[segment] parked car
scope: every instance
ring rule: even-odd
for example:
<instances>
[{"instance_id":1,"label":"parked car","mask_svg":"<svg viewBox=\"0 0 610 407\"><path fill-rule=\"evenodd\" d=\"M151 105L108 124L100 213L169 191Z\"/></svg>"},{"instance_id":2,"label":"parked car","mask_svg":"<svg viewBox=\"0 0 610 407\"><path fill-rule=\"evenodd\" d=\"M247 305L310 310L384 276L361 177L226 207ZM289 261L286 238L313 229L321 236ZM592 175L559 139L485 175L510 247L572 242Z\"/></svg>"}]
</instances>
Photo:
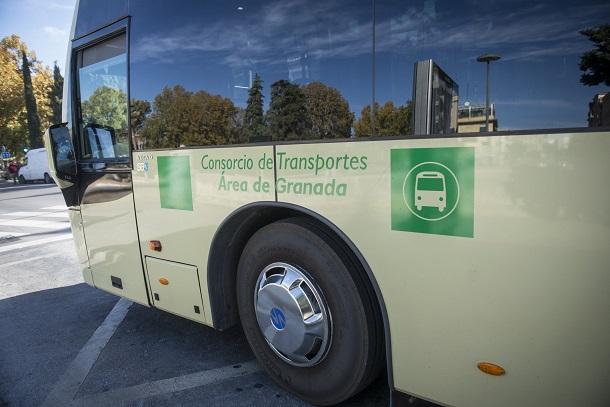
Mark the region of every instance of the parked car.
<instances>
[{"instance_id":1,"label":"parked car","mask_svg":"<svg viewBox=\"0 0 610 407\"><path fill-rule=\"evenodd\" d=\"M26 164L19 169L18 178L19 182L23 184L29 182L38 181L42 180L46 183L53 183L53 180L50 175L47 153L45 147L28 151L26 155Z\"/></svg>"}]
</instances>

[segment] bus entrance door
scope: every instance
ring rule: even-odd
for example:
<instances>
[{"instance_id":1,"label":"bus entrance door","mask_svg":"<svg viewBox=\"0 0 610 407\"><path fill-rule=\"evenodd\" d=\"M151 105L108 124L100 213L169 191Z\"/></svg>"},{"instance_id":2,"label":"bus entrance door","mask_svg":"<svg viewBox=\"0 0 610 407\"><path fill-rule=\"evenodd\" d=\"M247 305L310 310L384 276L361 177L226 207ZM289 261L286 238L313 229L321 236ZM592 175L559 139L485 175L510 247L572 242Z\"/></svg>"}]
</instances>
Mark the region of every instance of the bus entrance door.
<instances>
[{"instance_id":1,"label":"bus entrance door","mask_svg":"<svg viewBox=\"0 0 610 407\"><path fill-rule=\"evenodd\" d=\"M78 95L76 107L79 124L77 146L78 184L82 219L93 283L96 287L147 305L148 299L137 230L133 195L128 123L128 102L126 38L125 32L119 32L114 36L101 42L92 40L93 45L77 50L76 57Z\"/></svg>"},{"instance_id":2,"label":"bus entrance door","mask_svg":"<svg viewBox=\"0 0 610 407\"><path fill-rule=\"evenodd\" d=\"M93 282L96 287L127 298L142 304L148 305L148 301L136 225L132 186L131 170L119 170L92 164L79 163L81 187L81 212Z\"/></svg>"}]
</instances>

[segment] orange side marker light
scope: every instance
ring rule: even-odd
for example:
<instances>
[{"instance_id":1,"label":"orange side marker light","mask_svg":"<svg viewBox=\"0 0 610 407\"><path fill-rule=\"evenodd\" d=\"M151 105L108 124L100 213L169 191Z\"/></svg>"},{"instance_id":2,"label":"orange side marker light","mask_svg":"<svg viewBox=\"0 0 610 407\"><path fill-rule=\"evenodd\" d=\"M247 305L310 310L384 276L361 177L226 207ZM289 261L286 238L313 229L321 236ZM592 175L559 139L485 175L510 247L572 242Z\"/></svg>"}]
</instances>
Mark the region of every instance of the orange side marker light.
<instances>
[{"instance_id":1,"label":"orange side marker light","mask_svg":"<svg viewBox=\"0 0 610 407\"><path fill-rule=\"evenodd\" d=\"M477 365L478 369L484 373L495 376L501 376L505 374L506 372L504 368L496 364L488 362L479 362Z\"/></svg>"},{"instance_id":2,"label":"orange side marker light","mask_svg":"<svg viewBox=\"0 0 610 407\"><path fill-rule=\"evenodd\" d=\"M148 243L148 248L150 249L148 250L161 252L162 248L161 242L157 240L150 240Z\"/></svg>"},{"instance_id":3,"label":"orange side marker light","mask_svg":"<svg viewBox=\"0 0 610 407\"><path fill-rule=\"evenodd\" d=\"M159 283L163 285L169 285L169 280L165 278L164 279L163 277L159 279Z\"/></svg>"}]
</instances>

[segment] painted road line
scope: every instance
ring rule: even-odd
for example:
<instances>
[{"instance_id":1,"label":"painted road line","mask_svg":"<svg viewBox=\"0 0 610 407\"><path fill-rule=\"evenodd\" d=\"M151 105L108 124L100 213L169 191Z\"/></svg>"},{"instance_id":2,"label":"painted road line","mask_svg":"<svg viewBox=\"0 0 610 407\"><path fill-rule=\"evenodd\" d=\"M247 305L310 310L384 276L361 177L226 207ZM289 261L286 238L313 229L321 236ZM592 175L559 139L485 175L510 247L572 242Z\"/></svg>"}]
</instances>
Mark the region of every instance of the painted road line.
<instances>
[{"instance_id":1,"label":"painted road line","mask_svg":"<svg viewBox=\"0 0 610 407\"><path fill-rule=\"evenodd\" d=\"M63 205L55 205L57 206L53 206L41 208L43 210L51 211L58 210L66 210L68 209L67 206Z\"/></svg>"},{"instance_id":2,"label":"painted road line","mask_svg":"<svg viewBox=\"0 0 610 407\"><path fill-rule=\"evenodd\" d=\"M38 218L42 217L44 218L48 217L55 218L67 218L68 216L67 211L49 212L21 211L23 212L14 212L4 213L0 214L0 217L17 218L31 218L35 217Z\"/></svg>"},{"instance_id":3,"label":"painted road line","mask_svg":"<svg viewBox=\"0 0 610 407\"><path fill-rule=\"evenodd\" d=\"M50 243L66 240L72 239L72 233L63 233L60 235L47 238L13 244L4 246L0 246L0 253L7 252L13 250L18 250L40 245Z\"/></svg>"},{"instance_id":4,"label":"painted road line","mask_svg":"<svg viewBox=\"0 0 610 407\"><path fill-rule=\"evenodd\" d=\"M21 227L30 227L50 229L58 229L67 227L70 224L66 222L52 221L48 221L28 219L11 219L7 220L0 220L0 226Z\"/></svg>"},{"instance_id":5,"label":"painted road line","mask_svg":"<svg viewBox=\"0 0 610 407\"><path fill-rule=\"evenodd\" d=\"M86 377L102 351L121 323L124 319L132 304L131 301L121 298L112 309L103 322L96 330L56 383L42 405L44 407L63 407L67 405L72 401L80 386Z\"/></svg>"},{"instance_id":6,"label":"painted road line","mask_svg":"<svg viewBox=\"0 0 610 407\"><path fill-rule=\"evenodd\" d=\"M7 263L0 263L0 268L3 268L15 266L24 263L52 257L55 257L62 256L62 253L52 253L48 254L37 256L27 258Z\"/></svg>"},{"instance_id":7,"label":"painted road line","mask_svg":"<svg viewBox=\"0 0 610 407\"><path fill-rule=\"evenodd\" d=\"M254 360L243 364L225 366L220 368L207 370L172 378L150 382L130 387L121 388L80 398L73 401L70 406L96 407L124 405L127 402L143 399L165 394L172 393L203 386L208 385L225 380L243 376L258 372L260 369Z\"/></svg>"},{"instance_id":8,"label":"painted road line","mask_svg":"<svg viewBox=\"0 0 610 407\"><path fill-rule=\"evenodd\" d=\"M0 188L0 193L4 190L13 189L18 189L45 188L49 188L53 187L53 185L47 184L41 184L37 185L36 184L32 185L17 185L8 187L4 187Z\"/></svg>"},{"instance_id":9,"label":"painted road line","mask_svg":"<svg viewBox=\"0 0 610 407\"><path fill-rule=\"evenodd\" d=\"M43 217L60 218L68 218L68 213L63 211L59 212L51 212L44 215L40 215Z\"/></svg>"},{"instance_id":10,"label":"painted road line","mask_svg":"<svg viewBox=\"0 0 610 407\"><path fill-rule=\"evenodd\" d=\"M51 213L49 212L45 212L25 211L21 211L19 212L14 212L4 213L0 214L0 216L12 217L16 218L31 217L45 215Z\"/></svg>"},{"instance_id":11,"label":"painted road line","mask_svg":"<svg viewBox=\"0 0 610 407\"><path fill-rule=\"evenodd\" d=\"M27 235L27 233L11 232L1 232L0 230L0 240L12 237L19 237Z\"/></svg>"}]
</instances>

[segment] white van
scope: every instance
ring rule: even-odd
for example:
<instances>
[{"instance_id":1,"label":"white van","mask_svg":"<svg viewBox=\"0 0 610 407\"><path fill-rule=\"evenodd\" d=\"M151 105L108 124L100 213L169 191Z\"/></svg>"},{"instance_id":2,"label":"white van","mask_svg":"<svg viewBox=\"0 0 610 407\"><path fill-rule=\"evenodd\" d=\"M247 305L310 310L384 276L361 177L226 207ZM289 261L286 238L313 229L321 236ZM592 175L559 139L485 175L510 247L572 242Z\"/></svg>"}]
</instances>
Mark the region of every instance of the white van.
<instances>
[{"instance_id":1,"label":"white van","mask_svg":"<svg viewBox=\"0 0 610 407\"><path fill-rule=\"evenodd\" d=\"M41 180L47 183L53 183L53 179L51 178L46 150L46 148L41 148L37 149L32 149L26 153L26 164L19 169L18 176L19 182L23 184L29 182Z\"/></svg>"}]
</instances>

